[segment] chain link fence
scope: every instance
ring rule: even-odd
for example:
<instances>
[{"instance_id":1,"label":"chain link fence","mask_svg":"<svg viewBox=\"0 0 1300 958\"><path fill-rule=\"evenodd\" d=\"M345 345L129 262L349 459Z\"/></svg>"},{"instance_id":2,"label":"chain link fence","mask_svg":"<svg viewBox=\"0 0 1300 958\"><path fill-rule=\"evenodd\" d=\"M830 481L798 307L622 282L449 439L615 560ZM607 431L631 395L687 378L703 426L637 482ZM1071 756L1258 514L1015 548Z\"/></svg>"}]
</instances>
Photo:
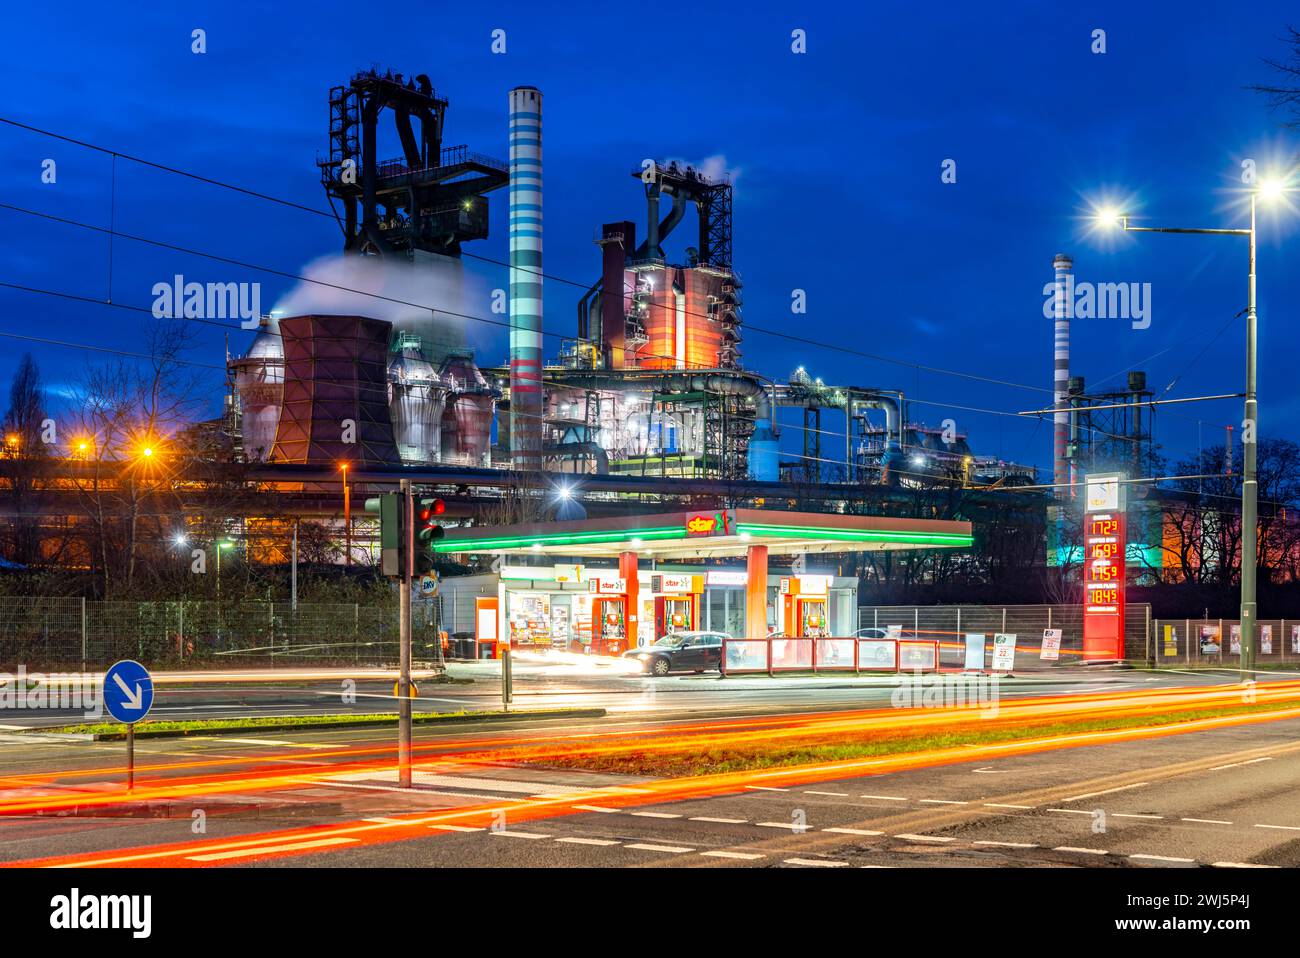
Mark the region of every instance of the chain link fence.
<instances>
[{"instance_id":1,"label":"chain link fence","mask_svg":"<svg viewBox=\"0 0 1300 958\"><path fill-rule=\"evenodd\" d=\"M227 666L397 664L399 654L397 601L379 604L337 603L290 603L258 602L220 603L209 601L95 601L76 598L19 597L0 600L0 668L11 671L20 663L31 669L101 668L123 658L132 658L148 666L162 668L217 668ZM421 662L442 662L442 605L440 596L412 599L412 657Z\"/></svg>"},{"instance_id":2,"label":"chain link fence","mask_svg":"<svg viewBox=\"0 0 1300 958\"><path fill-rule=\"evenodd\" d=\"M993 636L998 633L1017 635L1016 670L1048 669L1082 664L1083 609L1081 605L1008 605L1002 606L946 605L942 606L859 606L859 628L888 628L895 625L903 632L940 641L940 665L958 667L964 663L965 633L982 633L986 635L986 656L992 648ZM1125 659L1132 664L1150 663L1155 646L1149 604L1132 603L1126 606L1125 629ZM1039 655L1043 633L1048 628L1063 630L1058 660L1040 660Z\"/></svg>"}]
</instances>

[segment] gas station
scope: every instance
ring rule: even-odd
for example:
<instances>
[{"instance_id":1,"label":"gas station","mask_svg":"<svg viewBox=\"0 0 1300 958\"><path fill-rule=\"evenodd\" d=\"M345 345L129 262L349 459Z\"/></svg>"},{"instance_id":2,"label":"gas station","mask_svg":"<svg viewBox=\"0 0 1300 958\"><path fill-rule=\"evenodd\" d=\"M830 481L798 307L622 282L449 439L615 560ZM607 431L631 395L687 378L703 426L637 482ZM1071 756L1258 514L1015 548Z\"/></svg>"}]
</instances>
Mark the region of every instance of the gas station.
<instances>
[{"instance_id":1,"label":"gas station","mask_svg":"<svg viewBox=\"0 0 1300 958\"><path fill-rule=\"evenodd\" d=\"M973 542L970 522L736 508L448 530L432 547L438 554L497 557L495 592L476 597L475 636L480 655L493 655L499 641L508 638L513 648L557 648L613 657L675 631L710 630L741 639L847 637L857 631L857 575L768 572L770 556L800 556L804 568L820 557L875 550L969 548Z\"/></svg>"}]
</instances>

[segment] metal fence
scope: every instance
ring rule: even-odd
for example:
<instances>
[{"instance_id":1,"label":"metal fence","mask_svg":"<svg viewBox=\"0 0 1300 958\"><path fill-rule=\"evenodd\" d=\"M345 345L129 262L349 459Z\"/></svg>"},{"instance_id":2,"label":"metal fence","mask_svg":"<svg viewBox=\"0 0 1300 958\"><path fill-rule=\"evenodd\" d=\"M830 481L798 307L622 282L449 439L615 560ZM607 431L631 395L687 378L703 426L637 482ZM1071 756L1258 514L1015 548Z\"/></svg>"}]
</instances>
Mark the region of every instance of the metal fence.
<instances>
[{"instance_id":1,"label":"metal fence","mask_svg":"<svg viewBox=\"0 0 1300 958\"><path fill-rule=\"evenodd\" d=\"M896 625L904 632L939 641L941 665L959 667L964 661L964 634L983 633L987 636L987 648L991 648L994 633L1015 634L1017 638L1017 669L1050 668L1080 664L1082 660L1082 635L1083 613L1081 605L1011 605L1001 606L946 605L942 606L864 606L859 608L859 628L888 628ZM1126 606L1125 659L1135 665L1151 662L1155 642L1149 605L1133 603ZM1043 631L1050 628L1062 629L1061 656L1055 661L1043 661L1038 656Z\"/></svg>"},{"instance_id":2,"label":"metal fence","mask_svg":"<svg viewBox=\"0 0 1300 958\"><path fill-rule=\"evenodd\" d=\"M226 665L389 664L398 659L398 605L396 599L389 603L298 603L296 610L288 603L262 602L219 603L208 601L95 601L76 598L17 597L0 599L0 667L10 670L20 663L32 669L104 666L122 658L132 658L151 666L175 668L205 668ZM424 661L440 661L441 598L437 596L412 601L412 658Z\"/></svg>"},{"instance_id":3,"label":"metal fence","mask_svg":"<svg viewBox=\"0 0 1300 958\"><path fill-rule=\"evenodd\" d=\"M1156 666L1199 668L1239 668L1241 663L1239 629L1240 621L1232 619L1183 619L1155 619L1152 630L1152 657ZM1279 619L1258 621L1256 640L1256 667L1300 666L1300 620Z\"/></svg>"}]
</instances>

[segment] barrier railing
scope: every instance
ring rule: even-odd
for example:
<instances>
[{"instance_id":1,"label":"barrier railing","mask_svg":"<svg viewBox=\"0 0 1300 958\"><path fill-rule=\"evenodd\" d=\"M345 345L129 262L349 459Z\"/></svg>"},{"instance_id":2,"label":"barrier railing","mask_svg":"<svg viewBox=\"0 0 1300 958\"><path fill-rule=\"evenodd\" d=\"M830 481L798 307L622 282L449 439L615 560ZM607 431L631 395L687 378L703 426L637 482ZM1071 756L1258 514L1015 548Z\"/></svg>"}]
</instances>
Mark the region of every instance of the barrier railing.
<instances>
[{"instance_id":1,"label":"barrier railing","mask_svg":"<svg viewBox=\"0 0 1300 958\"><path fill-rule=\"evenodd\" d=\"M939 669L939 642L929 639L826 637L774 638L764 639L723 639L721 670L724 675L763 673L773 675L779 672L851 672L855 674L865 671L934 671Z\"/></svg>"}]
</instances>

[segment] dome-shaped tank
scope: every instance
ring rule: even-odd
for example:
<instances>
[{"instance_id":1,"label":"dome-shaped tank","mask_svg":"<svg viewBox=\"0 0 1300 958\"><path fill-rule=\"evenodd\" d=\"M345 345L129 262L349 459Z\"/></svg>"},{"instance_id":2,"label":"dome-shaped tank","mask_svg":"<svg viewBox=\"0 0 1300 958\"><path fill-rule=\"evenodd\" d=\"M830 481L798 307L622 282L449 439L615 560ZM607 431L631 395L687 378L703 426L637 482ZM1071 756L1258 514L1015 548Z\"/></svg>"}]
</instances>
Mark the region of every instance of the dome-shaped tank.
<instances>
[{"instance_id":1,"label":"dome-shaped tank","mask_svg":"<svg viewBox=\"0 0 1300 958\"><path fill-rule=\"evenodd\" d=\"M446 387L432 365L425 359L420 346L420 337L413 333L398 333L395 353L389 365L389 408L399 455L404 463L425 464L438 461L441 456L441 428L447 394Z\"/></svg>"},{"instance_id":2,"label":"dome-shaped tank","mask_svg":"<svg viewBox=\"0 0 1300 958\"><path fill-rule=\"evenodd\" d=\"M491 428L497 394L484 377L470 356L462 353L449 355L439 371L442 381L449 392L442 417L441 447L443 461L479 466L488 464Z\"/></svg>"},{"instance_id":3,"label":"dome-shaped tank","mask_svg":"<svg viewBox=\"0 0 1300 958\"><path fill-rule=\"evenodd\" d=\"M259 329L244 357L230 362L240 402L240 429L244 454L248 461L265 461L273 449L281 410L284 386L284 351L278 327L269 316L260 319Z\"/></svg>"}]
</instances>

